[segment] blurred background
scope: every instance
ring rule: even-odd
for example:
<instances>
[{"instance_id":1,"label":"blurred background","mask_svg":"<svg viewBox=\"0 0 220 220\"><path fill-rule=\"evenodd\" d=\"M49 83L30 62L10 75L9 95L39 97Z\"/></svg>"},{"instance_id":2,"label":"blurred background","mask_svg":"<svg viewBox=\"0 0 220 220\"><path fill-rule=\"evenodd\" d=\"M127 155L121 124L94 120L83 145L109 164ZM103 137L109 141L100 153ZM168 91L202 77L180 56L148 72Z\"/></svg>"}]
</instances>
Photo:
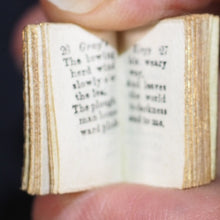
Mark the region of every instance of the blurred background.
<instances>
[{"instance_id":1,"label":"blurred background","mask_svg":"<svg viewBox=\"0 0 220 220\"><path fill-rule=\"evenodd\" d=\"M0 101L1 99L0 108L0 219L30 219L30 214L32 199L33 198L20 190L23 153L23 109L22 86L23 81L21 72L14 63L10 51L10 43L14 26L25 11L29 6L36 4L37 1L33 0L9 0L1 2L0 25L0 39L1 37L0 46L0 65L1 69L0 82Z\"/></svg>"}]
</instances>

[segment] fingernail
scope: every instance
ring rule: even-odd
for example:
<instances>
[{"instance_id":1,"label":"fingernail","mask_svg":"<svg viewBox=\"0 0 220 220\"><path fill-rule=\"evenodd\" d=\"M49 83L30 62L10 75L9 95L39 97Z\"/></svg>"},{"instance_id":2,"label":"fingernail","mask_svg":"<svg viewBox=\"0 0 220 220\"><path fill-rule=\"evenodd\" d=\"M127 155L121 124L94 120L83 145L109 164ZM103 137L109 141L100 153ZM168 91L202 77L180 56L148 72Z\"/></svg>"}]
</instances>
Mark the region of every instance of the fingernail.
<instances>
[{"instance_id":1,"label":"fingernail","mask_svg":"<svg viewBox=\"0 0 220 220\"><path fill-rule=\"evenodd\" d=\"M99 6L104 0L47 0L50 2L55 5L59 8L66 11L70 11L74 13L80 14L87 13L93 10Z\"/></svg>"}]
</instances>

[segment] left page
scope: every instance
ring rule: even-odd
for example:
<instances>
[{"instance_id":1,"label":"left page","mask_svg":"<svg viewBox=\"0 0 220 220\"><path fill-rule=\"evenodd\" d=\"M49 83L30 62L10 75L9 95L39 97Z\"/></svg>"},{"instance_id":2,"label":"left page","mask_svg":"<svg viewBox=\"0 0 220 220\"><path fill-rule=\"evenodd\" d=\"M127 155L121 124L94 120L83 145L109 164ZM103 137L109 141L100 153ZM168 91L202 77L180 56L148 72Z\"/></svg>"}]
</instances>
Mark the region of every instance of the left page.
<instances>
[{"instance_id":1,"label":"left page","mask_svg":"<svg viewBox=\"0 0 220 220\"><path fill-rule=\"evenodd\" d=\"M47 128L43 127L39 133L42 139L40 149L40 160L45 161L45 154L48 157L48 164L42 164L40 175L42 175L37 177L38 183L38 193L31 189L30 193L39 194L72 192L121 181L121 171L120 166L121 154L119 140L118 141L120 125L118 118L118 106L116 98L116 85L117 81L116 68L117 52L113 45L116 44L116 36L112 33L98 33L102 37L110 39L110 43L81 28L71 24L42 24L37 27L36 38L39 45L32 45L32 50L35 50L38 58L38 71L39 77L38 82L33 82L33 87L40 83L39 100L44 97L43 105L41 109L41 120L45 119ZM49 186L45 178L49 168ZM31 142L29 148L36 148L35 144ZM37 59L32 56L28 59ZM29 136L25 138L29 141ZM40 49L33 48L38 46ZM34 161L28 163L36 163ZM46 148L47 153L44 152ZM29 172L29 179L31 175Z\"/></svg>"}]
</instances>

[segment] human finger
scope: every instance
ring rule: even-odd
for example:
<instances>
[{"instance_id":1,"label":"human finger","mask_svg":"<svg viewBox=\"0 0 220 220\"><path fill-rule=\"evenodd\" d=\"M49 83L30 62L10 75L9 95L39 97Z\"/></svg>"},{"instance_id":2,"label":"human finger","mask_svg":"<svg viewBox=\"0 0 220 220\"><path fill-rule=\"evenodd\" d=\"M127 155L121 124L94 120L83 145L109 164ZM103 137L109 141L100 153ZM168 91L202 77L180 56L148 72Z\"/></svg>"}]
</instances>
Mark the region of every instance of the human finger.
<instances>
[{"instance_id":1,"label":"human finger","mask_svg":"<svg viewBox=\"0 0 220 220\"><path fill-rule=\"evenodd\" d=\"M219 180L209 185L188 190L165 189L140 185L126 184L122 184L105 187L77 194L70 194L54 196L53 195L37 197L33 209L33 220L45 220L49 219L64 220L74 219L75 220L101 220L105 219L110 220L117 220L126 219L130 220L135 219L135 220L140 219L150 220L154 219L161 220L175 219L182 220L186 219L189 220L205 219L207 220L220 219L220 182Z\"/></svg>"},{"instance_id":2,"label":"human finger","mask_svg":"<svg viewBox=\"0 0 220 220\"><path fill-rule=\"evenodd\" d=\"M66 22L75 23L81 25L85 27L94 29L111 30L123 30L132 28L148 24L156 20L166 17L174 16L199 10L206 8L217 2L213 0L160 0L162 1L154 0L85 0L40 0L45 11L51 21L60 22Z\"/></svg>"}]
</instances>

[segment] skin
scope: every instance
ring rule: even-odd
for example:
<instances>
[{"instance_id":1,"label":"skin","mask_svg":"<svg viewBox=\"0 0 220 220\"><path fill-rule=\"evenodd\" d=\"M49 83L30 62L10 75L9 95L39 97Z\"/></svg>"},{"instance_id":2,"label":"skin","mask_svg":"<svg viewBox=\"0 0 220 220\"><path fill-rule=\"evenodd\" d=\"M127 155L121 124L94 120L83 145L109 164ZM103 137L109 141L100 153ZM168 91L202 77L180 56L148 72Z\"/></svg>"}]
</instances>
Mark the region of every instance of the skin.
<instances>
[{"instance_id":1,"label":"skin","mask_svg":"<svg viewBox=\"0 0 220 220\"><path fill-rule=\"evenodd\" d=\"M32 216L34 220L43 220L54 219L58 220L75 219L91 220L114 219L114 220L121 219L169 220L181 219L194 220L198 219L211 220L220 219L220 179L219 174L216 181L208 185L187 190L166 189L133 184L120 184L103 187L80 193L60 195L37 196L33 205L33 209ZM91 28L98 29L123 30L149 24L154 21L162 18L184 14L192 12L213 12L218 13L220 6L220 1L202 0L121 0L109 0L102 4L94 10L88 13L79 15L62 11L57 8L45 0L41 0L41 6L36 6L30 9L26 13L18 24L14 33L11 47L17 64L20 69L21 65L21 37L20 33L25 24L32 23L37 23L44 21L70 22L79 24ZM218 172L220 169L220 165L218 161Z\"/></svg>"}]
</instances>

